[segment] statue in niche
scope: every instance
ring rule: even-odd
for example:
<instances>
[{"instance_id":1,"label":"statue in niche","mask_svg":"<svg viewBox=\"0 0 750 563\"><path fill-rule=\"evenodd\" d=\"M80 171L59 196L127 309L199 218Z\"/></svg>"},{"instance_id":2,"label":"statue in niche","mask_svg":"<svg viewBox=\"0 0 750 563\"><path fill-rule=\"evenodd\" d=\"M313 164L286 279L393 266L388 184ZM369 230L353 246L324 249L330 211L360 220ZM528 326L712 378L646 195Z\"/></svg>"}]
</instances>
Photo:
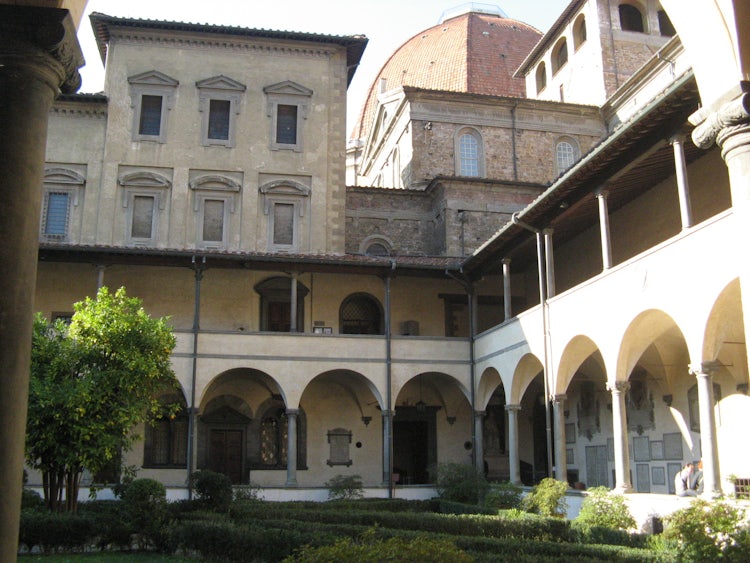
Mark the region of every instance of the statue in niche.
<instances>
[{"instance_id":1,"label":"statue in niche","mask_svg":"<svg viewBox=\"0 0 750 563\"><path fill-rule=\"evenodd\" d=\"M579 393L579 399L577 407L578 425L578 432L579 436L585 436L590 442L594 435L600 432L600 406L599 402L596 398L596 389L595 382L591 381L585 381L581 383Z\"/></svg>"}]
</instances>

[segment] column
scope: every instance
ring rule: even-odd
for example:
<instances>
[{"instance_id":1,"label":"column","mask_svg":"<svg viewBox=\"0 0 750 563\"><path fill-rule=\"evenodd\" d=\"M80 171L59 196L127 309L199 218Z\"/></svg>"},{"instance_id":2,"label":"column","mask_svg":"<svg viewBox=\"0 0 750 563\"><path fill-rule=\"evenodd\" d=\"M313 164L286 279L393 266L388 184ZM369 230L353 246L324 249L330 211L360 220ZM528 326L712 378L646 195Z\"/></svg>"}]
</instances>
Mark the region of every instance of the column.
<instances>
[{"instance_id":1,"label":"column","mask_svg":"<svg viewBox=\"0 0 750 563\"><path fill-rule=\"evenodd\" d=\"M474 445L474 456L475 466L478 472L484 475L484 455L483 434L485 411L474 411L474 432L475 436Z\"/></svg>"},{"instance_id":2,"label":"column","mask_svg":"<svg viewBox=\"0 0 750 563\"><path fill-rule=\"evenodd\" d=\"M290 309L290 332L297 332L297 301L298 297L297 292L297 275L292 273L291 282Z\"/></svg>"},{"instance_id":3,"label":"column","mask_svg":"<svg viewBox=\"0 0 750 563\"><path fill-rule=\"evenodd\" d=\"M520 470L519 444L518 442L518 413L521 408L520 404L506 404L505 409L508 414L508 444L510 475L510 481L512 484L521 485Z\"/></svg>"},{"instance_id":4,"label":"column","mask_svg":"<svg viewBox=\"0 0 750 563\"><path fill-rule=\"evenodd\" d=\"M391 460L392 429L393 411L384 410L381 414L382 418L383 438L383 452L382 456L383 460L383 484L389 488L389 491L392 487Z\"/></svg>"},{"instance_id":5,"label":"column","mask_svg":"<svg viewBox=\"0 0 750 563\"><path fill-rule=\"evenodd\" d=\"M17 553L29 377L29 363L37 267L38 237L49 109L59 90L73 94L81 84L78 69L84 62L77 40L75 26L67 10L21 6L15 3L0 5L0 122L2 129L0 140L0 207L3 211L0 223L0 309L0 364L3 368L0 384L0 517L0 561L15 561Z\"/></svg>"},{"instance_id":6,"label":"column","mask_svg":"<svg viewBox=\"0 0 750 563\"><path fill-rule=\"evenodd\" d=\"M299 410L295 409L287 409L286 411L288 430L287 455L287 474L286 487L293 487L297 486L297 481L296 477L297 471L297 422Z\"/></svg>"},{"instance_id":7,"label":"column","mask_svg":"<svg viewBox=\"0 0 750 563\"><path fill-rule=\"evenodd\" d=\"M615 490L620 493L625 493L632 492L632 486L630 476L630 465L628 444L625 399L625 395L630 387L629 383L625 381L619 381L612 385L608 384L607 386L612 395L612 407L614 442L615 468L615 473L616 479L615 486Z\"/></svg>"},{"instance_id":8,"label":"column","mask_svg":"<svg viewBox=\"0 0 750 563\"><path fill-rule=\"evenodd\" d=\"M97 272L97 291L103 287L104 285L104 276L106 268L106 266L102 265L98 265L96 266Z\"/></svg>"},{"instance_id":9,"label":"column","mask_svg":"<svg viewBox=\"0 0 750 563\"><path fill-rule=\"evenodd\" d=\"M553 249L553 228L545 228L542 232L544 237L545 255L545 266L547 289L547 298L551 298L556 294Z\"/></svg>"},{"instance_id":10,"label":"column","mask_svg":"<svg viewBox=\"0 0 750 563\"><path fill-rule=\"evenodd\" d=\"M693 225L692 211L689 193L689 188L684 150L684 137L681 135L675 135L669 140L673 147L675 163L676 176L681 217L682 229L687 229Z\"/></svg>"},{"instance_id":11,"label":"column","mask_svg":"<svg viewBox=\"0 0 750 563\"><path fill-rule=\"evenodd\" d=\"M567 454L565 426L564 404L567 397L565 394L556 394L553 399L553 407L555 430L555 479L567 482Z\"/></svg>"},{"instance_id":12,"label":"column","mask_svg":"<svg viewBox=\"0 0 750 563\"><path fill-rule=\"evenodd\" d=\"M612 253L608 211L607 200L607 190L599 190L596 194L598 202L601 239L603 270L606 270L612 267Z\"/></svg>"},{"instance_id":13,"label":"column","mask_svg":"<svg viewBox=\"0 0 750 563\"><path fill-rule=\"evenodd\" d=\"M187 458L188 468L188 481L190 484L190 476L197 468L197 462L198 456L197 452L198 440L198 435L197 428L199 411L199 407L188 407L188 441ZM193 488L191 483L188 492L191 499L193 498Z\"/></svg>"},{"instance_id":14,"label":"column","mask_svg":"<svg viewBox=\"0 0 750 563\"><path fill-rule=\"evenodd\" d=\"M508 257L502 260L503 286L504 316L504 320L507 321L512 317L512 294L510 272L510 265L511 261Z\"/></svg>"},{"instance_id":15,"label":"column","mask_svg":"<svg viewBox=\"0 0 750 563\"><path fill-rule=\"evenodd\" d=\"M703 478L704 488L703 495L712 498L721 495L721 488L719 472L715 417L714 412L714 400L712 376L710 367L705 364L689 368L691 372L696 376L697 383L699 407L701 449L703 465Z\"/></svg>"}]
</instances>

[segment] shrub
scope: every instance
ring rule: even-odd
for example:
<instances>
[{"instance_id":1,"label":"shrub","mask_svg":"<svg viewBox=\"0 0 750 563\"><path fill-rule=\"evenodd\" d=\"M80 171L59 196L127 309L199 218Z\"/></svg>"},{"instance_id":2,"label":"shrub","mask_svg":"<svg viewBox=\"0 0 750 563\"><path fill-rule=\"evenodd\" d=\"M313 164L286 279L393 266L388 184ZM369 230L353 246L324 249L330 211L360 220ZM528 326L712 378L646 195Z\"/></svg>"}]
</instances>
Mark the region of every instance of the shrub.
<instances>
[{"instance_id":1,"label":"shrub","mask_svg":"<svg viewBox=\"0 0 750 563\"><path fill-rule=\"evenodd\" d=\"M363 498L363 484L360 475L337 475L324 484L329 489L328 498L334 500L349 500Z\"/></svg>"},{"instance_id":2,"label":"shrub","mask_svg":"<svg viewBox=\"0 0 750 563\"><path fill-rule=\"evenodd\" d=\"M57 513L45 511L38 511L24 510L21 514L21 522L19 534L19 543L26 546L29 551L37 547L46 552L77 549L82 550L85 546L93 544L94 538L97 532L91 519L84 516L72 513Z\"/></svg>"},{"instance_id":3,"label":"shrub","mask_svg":"<svg viewBox=\"0 0 750 563\"><path fill-rule=\"evenodd\" d=\"M201 470L194 472L191 476L191 482L197 496L207 507L217 511L224 512L228 511L231 505L233 497L232 485L229 477L223 474L208 470Z\"/></svg>"},{"instance_id":4,"label":"shrub","mask_svg":"<svg viewBox=\"0 0 750 563\"><path fill-rule=\"evenodd\" d=\"M686 508L676 511L666 519L667 525L664 533L665 539L675 541L680 559L686 561L706 561L720 559L732 561L750 561L750 534L743 522L744 510L723 501L708 502L702 499L696 499Z\"/></svg>"},{"instance_id":5,"label":"shrub","mask_svg":"<svg viewBox=\"0 0 750 563\"><path fill-rule=\"evenodd\" d=\"M590 488L576 520L578 525L585 527L601 527L619 530L627 530L636 528L636 523L623 496L613 492L604 486Z\"/></svg>"},{"instance_id":6,"label":"shrub","mask_svg":"<svg viewBox=\"0 0 750 563\"><path fill-rule=\"evenodd\" d=\"M442 539L434 539L424 536L418 536L412 539L407 539L396 537L385 540L375 539L375 531L371 529L356 540L349 538L338 539L334 545L314 548L306 547L284 560L285 563L314 563L325 562L348 563L379 563L384 561L397 562L428 561L432 563L457 563L470 562L474 559L450 542Z\"/></svg>"},{"instance_id":7,"label":"shrub","mask_svg":"<svg viewBox=\"0 0 750 563\"><path fill-rule=\"evenodd\" d=\"M459 463L443 463L438 465L436 486L439 496L446 500L464 503L479 504L484 498L489 488L489 484L483 474L477 471L473 466Z\"/></svg>"},{"instance_id":8,"label":"shrub","mask_svg":"<svg viewBox=\"0 0 750 563\"><path fill-rule=\"evenodd\" d=\"M251 485L246 485L233 487L233 501L254 500L260 500L260 487L255 485L249 484Z\"/></svg>"},{"instance_id":9,"label":"shrub","mask_svg":"<svg viewBox=\"0 0 750 563\"><path fill-rule=\"evenodd\" d=\"M30 489L24 488L22 491L21 509L37 510L44 509L45 505L44 501L39 493L35 491Z\"/></svg>"},{"instance_id":10,"label":"shrub","mask_svg":"<svg viewBox=\"0 0 750 563\"><path fill-rule=\"evenodd\" d=\"M153 479L143 478L133 480L124 491L122 495L123 510L127 524L136 535L140 547L145 548L159 545L161 533L166 521L167 510L166 505L166 490L163 484Z\"/></svg>"},{"instance_id":11,"label":"shrub","mask_svg":"<svg viewBox=\"0 0 750 563\"><path fill-rule=\"evenodd\" d=\"M497 510L501 509L506 510L520 507L523 499L522 490L521 488L509 482L506 482L492 485L484 499L484 506Z\"/></svg>"},{"instance_id":12,"label":"shrub","mask_svg":"<svg viewBox=\"0 0 750 563\"><path fill-rule=\"evenodd\" d=\"M530 493L523 500L522 507L529 512L546 516L551 516L562 517L566 514L567 508L567 504L565 496L568 486L566 482L553 479L554 478L545 478L539 484L535 485Z\"/></svg>"}]
</instances>

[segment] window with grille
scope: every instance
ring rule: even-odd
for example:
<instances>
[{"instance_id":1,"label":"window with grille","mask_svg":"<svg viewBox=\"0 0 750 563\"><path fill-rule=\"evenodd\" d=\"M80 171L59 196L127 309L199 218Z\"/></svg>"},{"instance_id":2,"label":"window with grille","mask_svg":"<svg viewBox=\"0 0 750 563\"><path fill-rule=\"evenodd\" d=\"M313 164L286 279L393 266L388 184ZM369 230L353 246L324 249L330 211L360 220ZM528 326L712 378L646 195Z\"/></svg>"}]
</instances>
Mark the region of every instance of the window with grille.
<instances>
[{"instance_id":1,"label":"window with grille","mask_svg":"<svg viewBox=\"0 0 750 563\"><path fill-rule=\"evenodd\" d=\"M375 298L366 294L355 294L347 298L342 304L340 311L340 330L342 334L382 334L383 332L381 307Z\"/></svg>"},{"instance_id":2,"label":"window with grille","mask_svg":"<svg viewBox=\"0 0 750 563\"><path fill-rule=\"evenodd\" d=\"M477 140L472 134L466 133L461 136L459 141L460 157L460 163L459 176L475 177L479 176L479 144Z\"/></svg>"},{"instance_id":3,"label":"window with grille","mask_svg":"<svg viewBox=\"0 0 750 563\"><path fill-rule=\"evenodd\" d=\"M578 157L577 150L573 143L567 140L560 140L556 146L556 155L557 173L561 174L570 168L574 164Z\"/></svg>"}]
</instances>

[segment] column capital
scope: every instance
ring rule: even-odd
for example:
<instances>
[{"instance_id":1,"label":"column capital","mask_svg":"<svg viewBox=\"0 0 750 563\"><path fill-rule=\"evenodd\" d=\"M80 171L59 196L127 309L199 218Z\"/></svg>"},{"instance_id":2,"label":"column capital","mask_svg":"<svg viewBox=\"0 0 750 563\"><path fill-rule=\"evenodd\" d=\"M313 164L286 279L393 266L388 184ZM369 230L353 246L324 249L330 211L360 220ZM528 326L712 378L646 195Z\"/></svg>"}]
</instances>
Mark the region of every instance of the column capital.
<instances>
[{"instance_id":1,"label":"column capital","mask_svg":"<svg viewBox=\"0 0 750 563\"><path fill-rule=\"evenodd\" d=\"M567 400L567 395L565 394L557 394L553 395L553 402L556 402L561 403Z\"/></svg>"},{"instance_id":2,"label":"column capital","mask_svg":"<svg viewBox=\"0 0 750 563\"><path fill-rule=\"evenodd\" d=\"M630 387L630 383L627 381L617 381L613 384L607 382L607 389L613 393L620 393L629 391Z\"/></svg>"},{"instance_id":3,"label":"column capital","mask_svg":"<svg viewBox=\"0 0 750 563\"><path fill-rule=\"evenodd\" d=\"M296 416L300 413L299 409L287 409L286 408L285 413L287 416Z\"/></svg>"},{"instance_id":4,"label":"column capital","mask_svg":"<svg viewBox=\"0 0 750 563\"><path fill-rule=\"evenodd\" d=\"M550 227L545 227L547 228L542 229L542 234L551 236L554 232L554 228Z\"/></svg>"},{"instance_id":5,"label":"column capital","mask_svg":"<svg viewBox=\"0 0 750 563\"><path fill-rule=\"evenodd\" d=\"M680 145L684 143L685 139L685 134L681 133L677 133L673 135L668 139L668 140L671 145Z\"/></svg>"},{"instance_id":6,"label":"column capital","mask_svg":"<svg viewBox=\"0 0 750 563\"><path fill-rule=\"evenodd\" d=\"M84 65L84 58L78 41L74 22L68 10L53 8L43 8L32 6L0 5L0 36L4 42L0 51L0 68L24 67L37 70L41 69L48 84L57 93L58 89L65 93L74 93L80 88L81 78L78 69Z\"/></svg>"},{"instance_id":7,"label":"column capital","mask_svg":"<svg viewBox=\"0 0 750 563\"><path fill-rule=\"evenodd\" d=\"M744 91L740 96L724 104L716 111L706 116L704 111L699 111L690 116L689 120L695 127L692 133L692 138L697 147L708 150L716 141L720 142L720 136L725 130L735 128L739 126L750 124L750 93Z\"/></svg>"},{"instance_id":8,"label":"column capital","mask_svg":"<svg viewBox=\"0 0 750 563\"><path fill-rule=\"evenodd\" d=\"M381 412L381 417L384 418L392 418L394 415L395 417L395 411L391 410L390 411L385 409L384 408Z\"/></svg>"},{"instance_id":9,"label":"column capital","mask_svg":"<svg viewBox=\"0 0 750 563\"><path fill-rule=\"evenodd\" d=\"M519 404L506 404L504 408L508 412L517 412L521 410L521 405Z\"/></svg>"},{"instance_id":10,"label":"column capital","mask_svg":"<svg viewBox=\"0 0 750 563\"><path fill-rule=\"evenodd\" d=\"M598 199L604 199L606 200L608 196L608 190L604 187L597 189L594 193L595 197Z\"/></svg>"},{"instance_id":11,"label":"column capital","mask_svg":"<svg viewBox=\"0 0 750 563\"><path fill-rule=\"evenodd\" d=\"M475 418L478 418L486 416L486 411L482 410L475 410L474 413Z\"/></svg>"},{"instance_id":12,"label":"column capital","mask_svg":"<svg viewBox=\"0 0 750 563\"><path fill-rule=\"evenodd\" d=\"M501 259L501 264L506 265L510 265L510 264L512 260L511 258L505 258Z\"/></svg>"},{"instance_id":13,"label":"column capital","mask_svg":"<svg viewBox=\"0 0 750 563\"><path fill-rule=\"evenodd\" d=\"M688 372L692 375L697 377L704 376L708 376L712 374L720 365L717 361L705 361L698 364L692 364L688 365Z\"/></svg>"}]
</instances>

